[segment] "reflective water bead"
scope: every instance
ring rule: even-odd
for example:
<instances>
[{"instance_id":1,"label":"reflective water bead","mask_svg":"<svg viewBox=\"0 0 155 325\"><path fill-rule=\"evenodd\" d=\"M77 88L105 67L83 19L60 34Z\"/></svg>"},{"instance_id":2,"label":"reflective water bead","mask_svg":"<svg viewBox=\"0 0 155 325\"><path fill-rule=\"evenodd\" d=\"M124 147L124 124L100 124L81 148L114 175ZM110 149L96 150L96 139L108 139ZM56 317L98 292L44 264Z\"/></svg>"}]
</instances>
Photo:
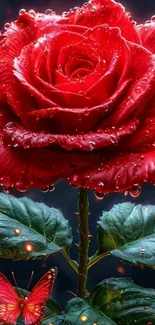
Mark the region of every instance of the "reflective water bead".
<instances>
[{"instance_id":1,"label":"reflective water bead","mask_svg":"<svg viewBox=\"0 0 155 325\"><path fill-rule=\"evenodd\" d=\"M6 124L5 127L6 129L10 131L14 131L17 125L18 124L14 122L10 122Z\"/></svg>"},{"instance_id":2,"label":"reflective water bead","mask_svg":"<svg viewBox=\"0 0 155 325\"><path fill-rule=\"evenodd\" d=\"M16 186L16 188L19 192L23 192L23 193L27 191L28 187L24 184L21 182L17 182L15 188Z\"/></svg>"},{"instance_id":3,"label":"reflective water bead","mask_svg":"<svg viewBox=\"0 0 155 325\"><path fill-rule=\"evenodd\" d=\"M4 28L5 30L9 28L10 27L10 23L8 21L6 24L5 22Z\"/></svg>"},{"instance_id":4,"label":"reflective water bead","mask_svg":"<svg viewBox=\"0 0 155 325\"><path fill-rule=\"evenodd\" d=\"M105 194L100 192L94 192L94 194L97 200L101 200L105 198Z\"/></svg>"},{"instance_id":5,"label":"reflective water bead","mask_svg":"<svg viewBox=\"0 0 155 325\"><path fill-rule=\"evenodd\" d=\"M51 9L47 9L45 12L46 15L52 15L53 14L53 10Z\"/></svg>"},{"instance_id":6,"label":"reflective water bead","mask_svg":"<svg viewBox=\"0 0 155 325\"><path fill-rule=\"evenodd\" d=\"M45 186L47 187L41 189L42 192L45 193L49 192L49 186Z\"/></svg>"},{"instance_id":7,"label":"reflective water bead","mask_svg":"<svg viewBox=\"0 0 155 325\"><path fill-rule=\"evenodd\" d=\"M28 11L30 12L28 12L32 19L33 18L34 18L36 13L35 12L32 8L31 10Z\"/></svg>"},{"instance_id":8,"label":"reflective water bead","mask_svg":"<svg viewBox=\"0 0 155 325\"><path fill-rule=\"evenodd\" d=\"M141 188L137 183L136 185L132 185L134 186L130 189L130 195L135 198L136 196L137 198L140 194L141 192Z\"/></svg>"},{"instance_id":9,"label":"reflective water bead","mask_svg":"<svg viewBox=\"0 0 155 325\"><path fill-rule=\"evenodd\" d=\"M19 15L22 15L26 13L26 9L22 9L19 11Z\"/></svg>"}]
</instances>

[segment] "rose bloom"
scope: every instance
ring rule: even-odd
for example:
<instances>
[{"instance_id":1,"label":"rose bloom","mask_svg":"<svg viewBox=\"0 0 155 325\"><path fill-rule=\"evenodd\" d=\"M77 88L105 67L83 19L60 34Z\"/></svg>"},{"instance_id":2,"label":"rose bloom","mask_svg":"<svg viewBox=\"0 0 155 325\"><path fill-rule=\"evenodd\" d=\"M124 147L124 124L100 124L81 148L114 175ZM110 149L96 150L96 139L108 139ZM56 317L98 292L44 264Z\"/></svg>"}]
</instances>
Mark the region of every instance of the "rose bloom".
<instances>
[{"instance_id":1,"label":"rose bloom","mask_svg":"<svg viewBox=\"0 0 155 325\"><path fill-rule=\"evenodd\" d=\"M24 192L27 188L34 187L43 188L54 183L60 179L66 180L71 184L102 193L126 191L134 192L145 182L151 183L155 182L155 41L155 17L145 24L137 26L130 14L125 12L123 5L111 0L94 0L59 16L49 9L45 14L35 13L32 9L28 12L21 10L18 18L15 22L5 24L0 36L0 133L1 138L0 151L0 183L6 191L12 186Z\"/></svg>"}]
</instances>

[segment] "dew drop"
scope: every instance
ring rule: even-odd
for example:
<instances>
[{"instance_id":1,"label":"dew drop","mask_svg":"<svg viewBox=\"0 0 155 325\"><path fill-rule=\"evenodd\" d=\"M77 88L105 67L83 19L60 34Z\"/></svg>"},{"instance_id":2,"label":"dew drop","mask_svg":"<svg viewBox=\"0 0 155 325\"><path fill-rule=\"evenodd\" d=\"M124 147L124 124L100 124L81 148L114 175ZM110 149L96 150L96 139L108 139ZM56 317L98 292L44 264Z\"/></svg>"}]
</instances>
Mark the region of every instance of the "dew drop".
<instances>
[{"instance_id":1,"label":"dew drop","mask_svg":"<svg viewBox=\"0 0 155 325\"><path fill-rule=\"evenodd\" d=\"M133 187L129 190L131 191L129 191L131 196L134 197L134 198L139 196L141 192L141 187L137 184L133 185Z\"/></svg>"},{"instance_id":2,"label":"dew drop","mask_svg":"<svg viewBox=\"0 0 155 325\"><path fill-rule=\"evenodd\" d=\"M17 125L18 124L14 122L10 122L5 125L6 130L13 131L14 131Z\"/></svg>"},{"instance_id":3,"label":"dew drop","mask_svg":"<svg viewBox=\"0 0 155 325\"><path fill-rule=\"evenodd\" d=\"M15 188L16 186L16 188L18 191L23 193L27 191L28 187L21 182L17 182Z\"/></svg>"},{"instance_id":4,"label":"dew drop","mask_svg":"<svg viewBox=\"0 0 155 325\"><path fill-rule=\"evenodd\" d=\"M125 191L121 193L124 195L122 196L126 196L130 193L128 191Z\"/></svg>"},{"instance_id":5,"label":"dew drop","mask_svg":"<svg viewBox=\"0 0 155 325\"><path fill-rule=\"evenodd\" d=\"M146 250L145 252L145 249L142 248L141 250L141 254L145 254Z\"/></svg>"},{"instance_id":6,"label":"dew drop","mask_svg":"<svg viewBox=\"0 0 155 325\"><path fill-rule=\"evenodd\" d=\"M8 23L5 23L4 28L6 30L10 27L10 23L6 22Z\"/></svg>"},{"instance_id":7,"label":"dew drop","mask_svg":"<svg viewBox=\"0 0 155 325\"><path fill-rule=\"evenodd\" d=\"M45 186L47 187L41 189L42 192L45 193L49 192L49 186Z\"/></svg>"},{"instance_id":8,"label":"dew drop","mask_svg":"<svg viewBox=\"0 0 155 325\"><path fill-rule=\"evenodd\" d=\"M50 185L49 188L49 192L53 192L55 189L54 183L53 185Z\"/></svg>"},{"instance_id":9,"label":"dew drop","mask_svg":"<svg viewBox=\"0 0 155 325\"><path fill-rule=\"evenodd\" d=\"M33 18L34 18L36 13L35 12L32 8L31 10L28 11L30 12L28 12L32 19Z\"/></svg>"},{"instance_id":10,"label":"dew drop","mask_svg":"<svg viewBox=\"0 0 155 325\"><path fill-rule=\"evenodd\" d=\"M105 198L105 194L104 194L100 192L94 192L94 194L97 200L101 200Z\"/></svg>"},{"instance_id":11,"label":"dew drop","mask_svg":"<svg viewBox=\"0 0 155 325\"><path fill-rule=\"evenodd\" d=\"M10 187L5 187L4 185L3 190L3 191L5 194L9 194L10 193L12 188Z\"/></svg>"},{"instance_id":12,"label":"dew drop","mask_svg":"<svg viewBox=\"0 0 155 325\"><path fill-rule=\"evenodd\" d=\"M22 15L26 13L26 9L22 9L19 11L19 15Z\"/></svg>"},{"instance_id":13,"label":"dew drop","mask_svg":"<svg viewBox=\"0 0 155 325\"><path fill-rule=\"evenodd\" d=\"M53 14L53 10L51 9L47 9L45 12L46 15L52 15Z\"/></svg>"},{"instance_id":14,"label":"dew drop","mask_svg":"<svg viewBox=\"0 0 155 325\"><path fill-rule=\"evenodd\" d=\"M155 16L154 14L151 18L151 21L154 22L155 22Z\"/></svg>"}]
</instances>

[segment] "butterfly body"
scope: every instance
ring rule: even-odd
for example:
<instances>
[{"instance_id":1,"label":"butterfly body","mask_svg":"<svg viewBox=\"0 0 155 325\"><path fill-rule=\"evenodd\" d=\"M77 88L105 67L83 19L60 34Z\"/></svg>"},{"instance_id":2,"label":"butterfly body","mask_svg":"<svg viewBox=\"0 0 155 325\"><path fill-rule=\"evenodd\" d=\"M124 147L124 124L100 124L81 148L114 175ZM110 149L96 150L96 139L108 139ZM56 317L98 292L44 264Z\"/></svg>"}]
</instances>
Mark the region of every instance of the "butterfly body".
<instances>
[{"instance_id":1,"label":"butterfly body","mask_svg":"<svg viewBox=\"0 0 155 325\"><path fill-rule=\"evenodd\" d=\"M15 290L10 283L2 273L0 273L0 325L15 325L20 314L22 316L25 325L38 325L45 313L45 302L49 299L53 286L54 281L57 273L57 269L56 268L49 271L41 278L32 291L28 297L19 297Z\"/></svg>"}]
</instances>

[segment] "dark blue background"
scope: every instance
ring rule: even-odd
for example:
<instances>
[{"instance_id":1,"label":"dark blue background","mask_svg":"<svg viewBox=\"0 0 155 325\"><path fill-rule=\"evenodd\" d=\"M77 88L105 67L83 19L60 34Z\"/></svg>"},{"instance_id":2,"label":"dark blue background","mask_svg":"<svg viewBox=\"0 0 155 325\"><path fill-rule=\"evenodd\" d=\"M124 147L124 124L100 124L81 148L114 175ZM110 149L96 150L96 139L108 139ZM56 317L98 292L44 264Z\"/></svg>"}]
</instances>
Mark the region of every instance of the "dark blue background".
<instances>
[{"instance_id":1,"label":"dark blue background","mask_svg":"<svg viewBox=\"0 0 155 325\"><path fill-rule=\"evenodd\" d=\"M54 298L63 306L72 295L67 290L76 292L77 282L76 274L68 264L60 253L43 261L33 261L19 262L0 259L0 270L13 282L11 275L11 271L15 271L17 282L20 287L26 288L32 269L35 273L31 288L36 282L47 270L53 266L57 266L59 270L53 294ZM148 287L155 287L155 271L147 269L143 270L127 264L123 264L114 258L107 258L100 262L90 270L88 281L88 290L91 290L95 284L107 277L116 276L130 276L138 284ZM43 202L49 205L60 209L68 220L73 229L74 243L78 241L77 228L77 218L75 214L77 210L77 206L78 190L70 186L64 182L59 182L54 192L45 194L38 190L30 190L25 194L31 198L38 201ZM142 189L141 195L136 199L129 197L124 197L119 194L112 194L101 201L96 201L92 192L89 193L90 199L90 233L93 235L90 247L90 255L94 254L96 247L96 223L102 211L110 209L114 204L126 201L130 201L145 204L155 204L155 188L150 185L145 185ZM72 7L82 4L81 0L58 0L54 1L44 0L0 0L0 9L1 29L6 22L16 19L18 12L21 8L32 9L39 11L44 11L49 8L51 8L59 13ZM122 2L133 15L138 22L143 22L151 17L155 12L155 0L124 0ZM74 244L70 252L73 259L77 259L78 250ZM19 196L23 194L15 192L14 195Z\"/></svg>"}]
</instances>

